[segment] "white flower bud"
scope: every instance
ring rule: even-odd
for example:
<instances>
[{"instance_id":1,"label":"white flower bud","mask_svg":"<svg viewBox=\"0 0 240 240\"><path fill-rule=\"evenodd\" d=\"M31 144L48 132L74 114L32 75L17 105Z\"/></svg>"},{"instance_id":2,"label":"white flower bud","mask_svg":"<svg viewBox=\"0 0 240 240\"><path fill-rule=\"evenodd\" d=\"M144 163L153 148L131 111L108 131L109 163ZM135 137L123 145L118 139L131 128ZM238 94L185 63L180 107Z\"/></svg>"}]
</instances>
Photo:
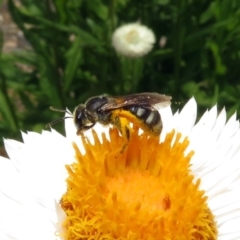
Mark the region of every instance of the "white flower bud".
<instances>
[{"instance_id":1,"label":"white flower bud","mask_svg":"<svg viewBox=\"0 0 240 240\"><path fill-rule=\"evenodd\" d=\"M112 42L113 46L118 53L124 56L131 57L140 57L145 55L150 51L151 51L156 40L155 37L154 33L150 29L145 26L144 26L139 23L130 23L132 24L127 24L116 29L113 34L112 38Z\"/></svg>"}]
</instances>

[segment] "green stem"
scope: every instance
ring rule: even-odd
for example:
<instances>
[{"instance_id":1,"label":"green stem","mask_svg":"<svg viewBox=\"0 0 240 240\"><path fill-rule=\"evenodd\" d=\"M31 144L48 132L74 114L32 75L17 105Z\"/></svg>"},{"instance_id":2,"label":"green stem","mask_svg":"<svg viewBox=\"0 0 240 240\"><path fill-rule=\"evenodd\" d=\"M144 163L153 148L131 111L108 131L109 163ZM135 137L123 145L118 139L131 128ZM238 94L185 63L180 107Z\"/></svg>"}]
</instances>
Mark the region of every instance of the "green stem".
<instances>
[{"instance_id":1,"label":"green stem","mask_svg":"<svg viewBox=\"0 0 240 240\"><path fill-rule=\"evenodd\" d=\"M130 89L131 93L135 93L137 87L138 79L138 59L131 59L130 63L131 69L131 79L132 83L131 90Z\"/></svg>"},{"instance_id":2,"label":"green stem","mask_svg":"<svg viewBox=\"0 0 240 240\"><path fill-rule=\"evenodd\" d=\"M140 79L142 77L143 73L144 59L142 58L140 58L136 60L136 62L134 70L134 87L133 91L135 92L137 91Z\"/></svg>"},{"instance_id":3,"label":"green stem","mask_svg":"<svg viewBox=\"0 0 240 240\"><path fill-rule=\"evenodd\" d=\"M117 57L118 71L118 77L120 84L120 95L126 94L125 93L125 83L126 79L125 78L124 65L124 61L122 57L115 56Z\"/></svg>"}]
</instances>

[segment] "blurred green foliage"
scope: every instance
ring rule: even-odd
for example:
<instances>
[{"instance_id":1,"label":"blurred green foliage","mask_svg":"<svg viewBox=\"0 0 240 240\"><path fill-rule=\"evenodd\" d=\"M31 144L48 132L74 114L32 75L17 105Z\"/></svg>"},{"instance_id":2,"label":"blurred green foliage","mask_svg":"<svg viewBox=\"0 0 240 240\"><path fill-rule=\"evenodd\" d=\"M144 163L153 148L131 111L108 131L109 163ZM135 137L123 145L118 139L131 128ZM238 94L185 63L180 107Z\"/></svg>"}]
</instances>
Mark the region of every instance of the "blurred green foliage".
<instances>
[{"instance_id":1,"label":"blurred green foliage","mask_svg":"<svg viewBox=\"0 0 240 240\"><path fill-rule=\"evenodd\" d=\"M150 1L138 0L22 0L16 5L14 0L8 0L8 7L15 22L22 31L33 49L7 54L0 53L0 131L2 136L6 137L19 136L19 129L41 131L47 123L58 117L59 113L49 111L49 105L64 109L68 107L71 111L79 103L84 102L88 97L105 93L113 95L122 95L135 92L153 91L173 96L173 101L185 101L194 95L197 100L200 110L211 107L217 102L220 107L226 106L230 115L240 107L240 0L203 0L199 1L189 0L154 0ZM127 23L139 21L153 30L157 38L154 48L148 55L140 59L129 59L117 56L111 44L111 37L115 28ZM159 40L164 38L168 41L164 47L160 47ZM0 43L1 48L3 39L1 34Z\"/></svg>"}]
</instances>

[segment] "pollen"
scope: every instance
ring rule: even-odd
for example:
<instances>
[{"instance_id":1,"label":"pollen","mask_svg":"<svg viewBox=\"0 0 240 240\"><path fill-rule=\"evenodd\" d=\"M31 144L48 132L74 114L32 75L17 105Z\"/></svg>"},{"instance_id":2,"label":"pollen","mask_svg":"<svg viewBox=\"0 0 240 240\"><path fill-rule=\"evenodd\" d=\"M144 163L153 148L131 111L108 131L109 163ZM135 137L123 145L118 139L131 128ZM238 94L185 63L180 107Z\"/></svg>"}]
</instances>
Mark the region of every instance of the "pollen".
<instances>
[{"instance_id":1,"label":"pollen","mask_svg":"<svg viewBox=\"0 0 240 240\"><path fill-rule=\"evenodd\" d=\"M126 148L122 151L125 141L116 129L109 129L110 141L103 133L101 142L98 135L93 130L94 144L90 143L87 138L81 138L86 152L82 154L75 143L74 147L76 154L76 161L72 164L66 166L69 174L67 181L67 191L62 197L60 204L67 216L62 224L63 232L62 238L70 240L89 239L95 240L99 239L110 240L116 239L127 240L149 239L168 240L176 239L191 240L217 240L217 230L213 214L208 206L206 193L200 189L200 179L195 179L190 170L190 160L194 153L185 154L189 142L187 138L180 142L181 134L177 134L173 131L166 136L164 142L160 143L158 137L145 134L139 135L137 130L133 132Z\"/></svg>"}]
</instances>

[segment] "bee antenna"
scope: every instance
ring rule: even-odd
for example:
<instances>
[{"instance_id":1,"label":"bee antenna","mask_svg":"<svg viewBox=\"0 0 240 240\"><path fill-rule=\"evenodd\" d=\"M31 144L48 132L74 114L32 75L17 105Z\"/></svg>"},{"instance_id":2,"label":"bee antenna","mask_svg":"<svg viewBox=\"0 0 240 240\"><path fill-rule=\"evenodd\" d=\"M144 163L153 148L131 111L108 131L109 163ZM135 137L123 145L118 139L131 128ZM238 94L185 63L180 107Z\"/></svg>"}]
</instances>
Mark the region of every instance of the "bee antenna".
<instances>
[{"instance_id":1,"label":"bee antenna","mask_svg":"<svg viewBox=\"0 0 240 240\"><path fill-rule=\"evenodd\" d=\"M59 122L69 118L74 118L71 116L66 116L68 117L63 117L52 121L46 125L46 127L50 127L55 124Z\"/></svg>"},{"instance_id":2,"label":"bee antenna","mask_svg":"<svg viewBox=\"0 0 240 240\"><path fill-rule=\"evenodd\" d=\"M72 113L68 110L59 109L52 106L50 106L50 109L54 111L62 112L67 113L70 115L72 115Z\"/></svg>"},{"instance_id":3,"label":"bee antenna","mask_svg":"<svg viewBox=\"0 0 240 240\"><path fill-rule=\"evenodd\" d=\"M69 118L73 118L72 113L68 110L59 109L54 107L50 106L50 109L54 111L62 112L67 113L72 116L66 116L52 121L46 125L46 127L50 127L55 124L59 122Z\"/></svg>"}]
</instances>

